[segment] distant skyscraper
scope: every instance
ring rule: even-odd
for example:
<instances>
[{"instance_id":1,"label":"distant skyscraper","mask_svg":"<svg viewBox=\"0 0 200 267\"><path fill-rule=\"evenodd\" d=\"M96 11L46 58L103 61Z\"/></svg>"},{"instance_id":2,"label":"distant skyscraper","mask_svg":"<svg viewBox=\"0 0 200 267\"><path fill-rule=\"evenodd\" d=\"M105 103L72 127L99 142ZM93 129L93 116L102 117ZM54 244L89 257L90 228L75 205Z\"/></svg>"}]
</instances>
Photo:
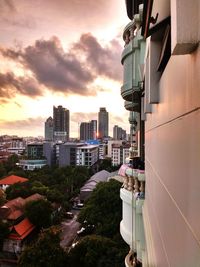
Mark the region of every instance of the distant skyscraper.
<instances>
[{"instance_id":1,"label":"distant skyscraper","mask_svg":"<svg viewBox=\"0 0 200 267\"><path fill-rule=\"evenodd\" d=\"M117 125L116 124L113 128L113 139L118 140L125 140L126 138L126 131L122 129L122 128Z\"/></svg>"},{"instance_id":2,"label":"distant skyscraper","mask_svg":"<svg viewBox=\"0 0 200 267\"><path fill-rule=\"evenodd\" d=\"M53 119L54 118L50 117L46 120L45 125L45 140L52 141L53 139Z\"/></svg>"},{"instance_id":3,"label":"distant skyscraper","mask_svg":"<svg viewBox=\"0 0 200 267\"><path fill-rule=\"evenodd\" d=\"M97 138L97 120L91 120L90 125L90 139L96 140Z\"/></svg>"},{"instance_id":4,"label":"distant skyscraper","mask_svg":"<svg viewBox=\"0 0 200 267\"><path fill-rule=\"evenodd\" d=\"M96 139L97 133L97 121L95 120L93 120L89 122L81 122L80 127L80 140L87 140L91 139L96 140L97 138Z\"/></svg>"},{"instance_id":5,"label":"distant skyscraper","mask_svg":"<svg viewBox=\"0 0 200 267\"><path fill-rule=\"evenodd\" d=\"M70 111L65 108L61 106L55 107L54 105L53 109L53 113L54 131L54 140L58 140L65 141L69 140L69 129L70 131L69 121Z\"/></svg>"},{"instance_id":6,"label":"distant skyscraper","mask_svg":"<svg viewBox=\"0 0 200 267\"><path fill-rule=\"evenodd\" d=\"M85 140L89 139L89 133L90 123L88 122L81 122L80 127L80 140Z\"/></svg>"},{"instance_id":7,"label":"distant skyscraper","mask_svg":"<svg viewBox=\"0 0 200 267\"><path fill-rule=\"evenodd\" d=\"M108 127L109 123L108 112L107 112L105 107L101 107L99 112L98 115L98 138L101 138L108 137Z\"/></svg>"}]
</instances>

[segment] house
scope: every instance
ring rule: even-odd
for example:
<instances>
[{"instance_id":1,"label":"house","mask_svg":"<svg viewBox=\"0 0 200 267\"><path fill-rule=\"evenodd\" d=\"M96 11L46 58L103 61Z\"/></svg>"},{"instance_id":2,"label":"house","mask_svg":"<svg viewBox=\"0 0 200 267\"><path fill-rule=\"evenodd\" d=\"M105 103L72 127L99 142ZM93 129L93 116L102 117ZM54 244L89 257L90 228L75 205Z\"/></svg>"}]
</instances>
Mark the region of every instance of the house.
<instances>
[{"instance_id":1,"label":"house","mask_svg":"<svg viewBox=\"0 0 200 267\"><path fill-rule=\"evenodd\" d=\"M6 190L7 187L14 184L18 183L22 183L28 181L28 180L29 179L18 176L14 175L9 175L11 176L8 176L0 180L0 188L3 188L1 189Z\"/></svg>"},{"instance_id":2,"label":"house","mask_svg":"<svg viewBox=\"0 0 200 267\"><path fill-rule=\"evenodd\" d=\"M27 239L32 232L35 228L35 226L30 222L28 218L25 218L19 223L18 224L11 227L11 231L10 234L7 239L4 240L3 249L4 252L8 252L12 253L19 254L22 252L24 244Z\"/></svg>"},{"instance_id":3,"label":"house","mask_svg":"<svg viewBox=\"0 0 200 267\"><path fill-rule=\"evenodd\" d=\"M13 224L18 223L22 218L24 214L24 209L26 204L31 201L34 201L45 198L41 195L37 193L36 193L32 195L24 199L24 198L19 197L9 201L0 207L0 219L5 220L12 223Z\"/></svg>"},{"instance_id":4,"label":"house","mask_svg":"<svg viewBox=\"0 0 200 267\"><path fill-rule=\"evenodd\" d=\"M90 195L95 188L99 182L106 182L110 174L108 171L104 170L102 170L93 175L85 184L80 190L80 199L82 202L89 198Z\"/></svg>"},{"instance_id":5,"label":"house","mask_svg":"<svg viewBox=\"0 0 200 267\"><path fill-rule=\"evenodd\" d=\"M2 206L0 208L0 219L12 222L14 223L14 222L22 217L23 213L24 205L24 199L20 197L14 199L9 201Z\"/></svg>"}]
</instances>

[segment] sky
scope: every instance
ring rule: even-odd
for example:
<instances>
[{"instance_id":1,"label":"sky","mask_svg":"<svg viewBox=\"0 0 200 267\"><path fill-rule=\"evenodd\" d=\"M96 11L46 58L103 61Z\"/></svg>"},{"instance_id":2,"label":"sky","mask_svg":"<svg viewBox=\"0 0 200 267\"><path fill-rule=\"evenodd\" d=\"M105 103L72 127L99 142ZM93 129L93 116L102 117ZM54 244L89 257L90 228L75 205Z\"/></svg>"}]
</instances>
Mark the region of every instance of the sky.
<instances>
[{"instance_id":1,"label":"sky","mask_svg":"<svg viewBox=\"0 0 200 267\"><path fill-rule=\"evenodd\" d=\"M128 112L124 107L124 101L120 94L122 83L123 70L120 61L122 51L124 46L122 38L123 28L130 22L126 15L125 0L18 0L0 0L0 135L6 134L22 136L44 136L44 122L49 116L53 116L53 106L61 105L70 110L70 137L78 137L78 129L80 122L87 122L98 117L99 107L105 107L109 113L109 132L112 137L113 125L118 125L129 132Z\"/></svg>"}]
</instances>

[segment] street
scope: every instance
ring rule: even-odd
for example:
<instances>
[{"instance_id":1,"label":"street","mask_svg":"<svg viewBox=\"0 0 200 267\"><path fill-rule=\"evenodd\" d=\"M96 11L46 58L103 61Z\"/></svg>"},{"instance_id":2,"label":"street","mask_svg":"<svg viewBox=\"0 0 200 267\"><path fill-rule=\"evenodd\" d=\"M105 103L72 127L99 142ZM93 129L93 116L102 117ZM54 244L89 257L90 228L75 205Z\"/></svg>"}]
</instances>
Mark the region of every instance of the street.
<instances>
[{"instance_id":1,"label":"street","mask_svg":"<svg viewBox=\"0 0 200 267\"><path fill-rule=\"evenodd\" d=\"M77 216L79 212L78 210L74 210L72 211L74 215L73 219L67 219L61 223L61 227L62 231L61 236L61 240L60 245L64 248L70 247L75 239L76 239L77 233L80 227L80 223L76 221L77 217Z\"/></svg>"}]
</instances>

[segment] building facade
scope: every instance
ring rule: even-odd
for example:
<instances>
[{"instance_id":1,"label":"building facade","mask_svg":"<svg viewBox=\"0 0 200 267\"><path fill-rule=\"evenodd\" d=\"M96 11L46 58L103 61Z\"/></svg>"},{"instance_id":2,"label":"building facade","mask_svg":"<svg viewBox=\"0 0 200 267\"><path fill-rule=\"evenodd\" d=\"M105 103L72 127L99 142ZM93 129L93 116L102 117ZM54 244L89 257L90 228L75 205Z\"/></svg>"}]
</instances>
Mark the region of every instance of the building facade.
<instances>
[{"instance_id":1,"label":"building facade","mask_svg":"<svg viewBox=\"0 0 200 267\"><path fill-rule=\"evenodd\" d=\"M108 134L109 128L109 116L108 112L107 112L105 107L101 107L99 112L98 113L98 138L101 139L102 139L109 136L109 132Z\"/></svg>"},{"instance_id":2,"label":"building facade","mask_svg":"<svg viewBox=\"0 0 200 267\"><path fill-rule=\"evenodd\" d=\"M54 131L53 127L54 123L53 125L53 119L54 118L50 117L46 120L45 125L45 140L48 141L53 141L53 131Z\"/></svg>"},{"instance_id":3,"label":"building facade","mask_svg":"<svg viewBox=\"0 0 200 267\"><path fill-rule=\"evenodd\" d=\"M113 139L118 140L126 140L126 131L122 129L122 128L117 125L116 124L113 128Z\"/></svg>"},{"instance_id":4,"label":"building facade","mask_svg":"<svg viewBox=\"0 0 200 267\"><path fill-rule=\"evenodd\" d=\"M122 62L124 69L124 77L121 94L125 102L125 108L130 111L130 122L132 131L135 135L136 141L130 155L133 161L137 157L145 161L145 170L138 170L137 166L125 166L124 184L120 192L123 205L123 216L120 227L120 231L123 238L130 246L130 251L125 260L126 266L133 266L133 261L137 261L144 266L158 267L199 266L200 262L200 235L198 223L200 218L200 211L199 207L200 199L199 189L200 185L199 177L200 173L199 159L200 151L199 141L200 125L200 92L199 88L200 84L200 55L199 44L200 8L199 1L173 0L160 1L156 0L126 0L127 14L131 21L125 28L123 34L125 45L122 54Z\"/></svg>"},{"instance_id":5,"label":"building facade","mask_svg":"<svg viewBox=\"0 0 200 267\"><path fill-rule=\"evenodd\" d=\"M43 143L29 143L31 144L27 144L27 155L28 159L42 159L43 157Z\"/></svg>"},{"instance_id":6,"label":"building facade","mask_svg":"<svg viewBox=\"0 0 200 267\"><path fill-rule=\"evenodd\" d=\"M125 164L126 162L126 158L130 157L129 156L129 154L130 144L123 145L113 144L112 147L112 159L111 157L112 162L112 166L118 166L122 164Z\"/></svg>"},{"instance_id":7,"label":"building facade","mask_svg":"<svg viewBox=\"0 0 200 267\"><path fill-rule=\"evenodd\" d=\"M76 165L79 166L85 166L90 167L92 166L98 161L99 157L99 150L98 145L87 145L85 146L77 147L76 154Z\"/></svg>"},{"instance_id":8,"label":"building facade","mask_svg":"<svg viewBox=\"0 0 200 267\"><path fill-rule=\"evenodd\" d=\"M60 105L61 106L55 107L54 105L53 110L53 127L54 141L67 141L69 140L70 132L70 114L69 110L65 108Z\"/></svg>"},{"instance_id":9,"label":"building facade","mask_svg":"<svg viewBox=\"0 0 200 267\"><path fill-rule=\"evenodd\" d=\"M81 122L80 127L80 139L81 141L92 140L96 140L97 138L97 122L96 120L92 120L89 122Z\"/></svg>"}]
</instances>

